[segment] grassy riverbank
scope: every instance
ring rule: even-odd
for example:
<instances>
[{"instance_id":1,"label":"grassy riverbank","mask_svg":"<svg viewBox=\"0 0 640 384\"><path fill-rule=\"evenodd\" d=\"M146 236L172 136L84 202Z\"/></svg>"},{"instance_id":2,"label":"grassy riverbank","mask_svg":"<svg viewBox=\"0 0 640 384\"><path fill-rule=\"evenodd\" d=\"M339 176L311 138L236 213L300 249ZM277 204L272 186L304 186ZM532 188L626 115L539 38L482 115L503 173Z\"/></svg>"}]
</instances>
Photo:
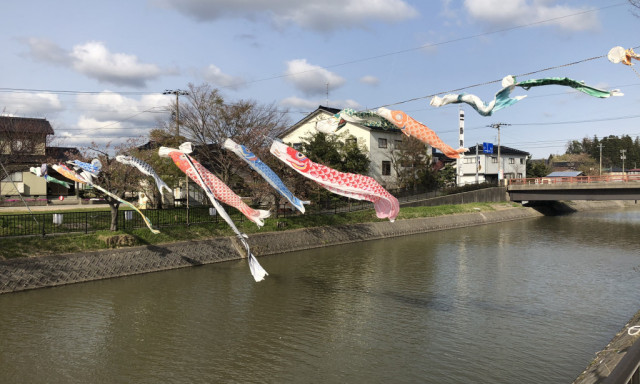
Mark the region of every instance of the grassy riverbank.
<instances>
[{"instance_id":1,"label":"grassy riverbank","mask_svg":"<svg viewBox=\"0 0 640 384\"><path fill-rule=\"evenodd\" d=\"M234 232L224 223L217 224L200 224L187 227L183 226L161 228L161 233L157 235L152 234L148 229L141 229L115 232L103 231L87 234L73 234L39 237L0 238L0 258L5 259L21 257L32 257L89 251L110 248L104 239L119 235L127 235L134 245L153 245L183 241L198 240L221 236L231 236ZM373 210L327 215L307 215L285 218L270 218L265 221L265 227L259 228L253 223L248 221L236 224L240 230L248 234L323 226L331 226L380 221L384 221L376 217ZM491 211L515 207L519 205L510 203L473 203L457 205L446 205L431 207L412 207L402 208L397 220L401 220L422 217L431 217L472 212Z\"/></svg>"}]
</instances>

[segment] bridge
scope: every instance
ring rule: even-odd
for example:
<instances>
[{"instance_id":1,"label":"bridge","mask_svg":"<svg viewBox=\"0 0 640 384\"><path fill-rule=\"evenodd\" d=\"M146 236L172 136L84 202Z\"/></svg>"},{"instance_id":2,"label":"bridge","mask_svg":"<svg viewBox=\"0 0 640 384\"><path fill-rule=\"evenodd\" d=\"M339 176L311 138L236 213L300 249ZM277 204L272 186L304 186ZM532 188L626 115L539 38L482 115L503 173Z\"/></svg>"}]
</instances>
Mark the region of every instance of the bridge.
<instances>
[{"instance_id":1,"label":"bridge","mask_svg":"<svg viewBox=\"0 0 640 384\"><path fill-rule=\"evenodd\" d=\"M586 176L576 177L547 177L516 179L507 179L507 192L511 201L521 202L526 201L586 200L640 200L640 174L627 175Z\"/></svg>"}]
</instances>

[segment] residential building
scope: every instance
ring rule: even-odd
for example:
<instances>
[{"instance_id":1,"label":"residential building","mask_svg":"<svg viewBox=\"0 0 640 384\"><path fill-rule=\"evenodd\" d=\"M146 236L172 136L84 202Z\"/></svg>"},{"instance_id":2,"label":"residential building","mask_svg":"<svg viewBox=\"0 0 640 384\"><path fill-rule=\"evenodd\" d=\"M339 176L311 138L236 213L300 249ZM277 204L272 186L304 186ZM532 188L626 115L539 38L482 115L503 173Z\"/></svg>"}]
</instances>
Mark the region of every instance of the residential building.
<instances>
[{"instance_id":1,"label":"residential building","mask_svg":"<svg viewBox=\"0 0 640 384\"><path fill-rule=\"evenodd\" d=\"M338 133L345 133L346 140L356 140L357 144L363 146L368 152L370 162L369 175L386 188L395 188L397 184L397 174L393 163L397 158L396 148L403 138L403 133L398 129L384 129L379 127L349 122ZM305 138L316 133L315 125L318 121L330 118L341 110L320 105L317 109L293 125L278 137L299 151ZM431 148L427 148L427 153L431 153Z\"/></svg>"},{"instance_id":2,"label":"residential building","mask_svg":"<svg viewBox=\"0 0 640 384\"><path fill-rule=\"evenodd\" d=\"M486 183L498 184L498 175L499 169L502 169L503 179L522 178L526 178L526 166L527 160L530 155L528 152L504 146L500 146L500 160L498 157L498 150L495 146L493 153L484 153L482 147L470 146L469 151L464 153L460 160L460 165L461 169L458 170L458 185L481 183L488 182ZM476 156L476 148L478 148L478 153Z\"/></svg>"},{"instance_id":3,"label":"residential building","mask_svg":"<svg viewBox=\"0 0 640 384\"><path fill-rule=\"evenodd\" d=\"M49 175L61 180L69 181L72 186L69 190L55 183L48 183L41 177L35 175L28 170L32 167L39 167L48 161L63 162L69 159L69 155L79 155L78 149L73 147L47 147L47 137L55 133L48 120L37 118L26 118L6 116L0 116L0 162L5 169L0 168L0 195L4 197L18 196L18 192L24 196L41 196L45 198L48 194L53 196L64 195L72 195L76 192L74 182L67 180L49 167Z\"/></svg>"},{"instance_id":4,"label":"residential building","mask_svg":"<svg viewBox=\"0 0 640 384\"><path fill-rule=\"evenodd\" d=\"M0 161L3 166L0 185L0 195L5 196L16 196L20 194L35 196L47 196L47 186L44 179L36 176L29 172L29 167L39 166L46 161L46 146L47 136L55 134L47 119L11 117L12 116L0 116Z\"/></svg>"}]
</instances>

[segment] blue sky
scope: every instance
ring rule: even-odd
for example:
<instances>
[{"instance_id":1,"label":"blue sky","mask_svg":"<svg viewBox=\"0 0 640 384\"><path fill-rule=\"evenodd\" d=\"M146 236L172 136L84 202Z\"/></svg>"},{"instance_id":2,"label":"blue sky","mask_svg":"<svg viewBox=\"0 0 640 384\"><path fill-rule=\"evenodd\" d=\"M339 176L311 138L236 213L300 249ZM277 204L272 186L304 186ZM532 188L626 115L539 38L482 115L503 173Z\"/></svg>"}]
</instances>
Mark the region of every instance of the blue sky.
<instances>
[{"instance_id":1,"label":"blue sky","mask_svg":"<svg viewBox=\"0 0 640 384\"><path fill-rule=\"evenodd\" d=\"M512 95L529 95L523 101L484 118L466 105L466 146L497 141L497 131L486 126L498 122L512 124L501 129L502 144L530 152L535 158L564 153L566 141L587 136L640 135L640 76L628 67L599 58L615 46L640 47L640 16L640 11L626 1L478 0L409 1L405 0L219 0L73 1L24 0L4 3L0 37L3 49L0 88L0 108L5 115L48 118L65 146L84 146L93 141L115 145L130 136L144 135L166 116L166 106L175 98L161 94L165 89L186 89L188 84L208 83L220 89L227 102L251 99L287 110L292 124L322 104L330 107L370 109L385 105L403 110L435 131L446 143L457 147L458 105L431 108L428 96L462 88L488 102L501 87L499 82L505 75L519 75L518 80L555 76L568 77L605 89L619 88L625 96L597 99L557 85L516 91Z\"/></svg>"}]
</instances>

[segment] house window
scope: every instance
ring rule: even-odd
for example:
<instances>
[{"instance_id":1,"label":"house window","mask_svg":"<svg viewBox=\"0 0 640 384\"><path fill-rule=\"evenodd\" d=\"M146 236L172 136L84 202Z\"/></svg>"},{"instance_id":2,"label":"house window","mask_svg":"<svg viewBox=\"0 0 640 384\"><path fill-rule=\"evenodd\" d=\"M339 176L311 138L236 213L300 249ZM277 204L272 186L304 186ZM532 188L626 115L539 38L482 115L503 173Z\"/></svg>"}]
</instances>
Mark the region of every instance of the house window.
<instances>
[{"instance_id":1,"label":"house window","mask_svg":"<svg viewBox=\"0 0 640 384\"><path fill-rule=\"evenodd\" d=\"M378 141L378 148L387 148L387 139L385 138L379 138Z\"/></svg>"},{"instance_id":2,"label":"house window","mask_svg":"<svg viewBox=\"0 0 640 384\"><path fill-rule=\"evenodd\" d=\"M521 173L517 173L517 178L521 178L519 179L523 178L523 174Z\"/></svg>"},{"instance_id":3,"label":"house window","mask_svg":"<svg viewBox=\"0 0 640 384\"><path fill-rule=\"evenodd\" d=\"M349 138L345 140L346 144L351 145L357 145L357 138Z\"/></svg>"},{"instance_id":4,"label":"house window","mask_svg":"<svg viewBox=\"0 0 640 384\"><path fill-rule=\"evenodd\" d=\"M509 158L509 164L515 164L515 159L513 158Z\"/></svg>"},{"instance_id":5,"label":"house window","mask_svg":"<svg viewBox=\"0 0 640 384\"><path fill-rule=\"evenodd\" d=\"M298 151L301 151L302 149L302 144L300 143L293 143L293 148Z\"/></svg>"},{"instance_id":6,"label":"house window","mask_svg":"<svg viewBox=\"0 0 640 384\"><path fill-rule=\"evenodd\" d=\"M391 162L389 161L382 161L382 175L385 176L389 176L391 173Z\"/></svg>"},{"instance_id":7,"label":"house window","mask_svg":"<svg viewBox=\"0 0 640 384\"><path fill-rule=\"evenodd\" d=\"M395 147L396 149L401 147L402 143L402 140L395 140Z\"/></svg>"},{"instance_id":8,"label":"house window","mask_svg":"<svg viewBox=\"0 0 640 384\"><path fill-rule=\"evenodd\" d=\"M493 157L493 156L491 157L492 163L498 163L498 161L497 157Z\"/></svg>"},{"instance_id":9,"label":"house window","mask_svg":"<svg viewBox=\"0 0 640 384\"><path fill-rule=\"evenodd\" d=\"M21 172L15 172L6 177L1 181L10 182L23 182L23 173Z\"/></svg>"},{"instance_id":10,"label":"house window","mask_svg":"<svg viewBox=\"0 0 640 384\"><path fill-rule=\"evenodd\" d=\"M524 164L524 160L526 159L523 158L518 159L520 160L520 164Z\"/></svg>"}]
</instances>

